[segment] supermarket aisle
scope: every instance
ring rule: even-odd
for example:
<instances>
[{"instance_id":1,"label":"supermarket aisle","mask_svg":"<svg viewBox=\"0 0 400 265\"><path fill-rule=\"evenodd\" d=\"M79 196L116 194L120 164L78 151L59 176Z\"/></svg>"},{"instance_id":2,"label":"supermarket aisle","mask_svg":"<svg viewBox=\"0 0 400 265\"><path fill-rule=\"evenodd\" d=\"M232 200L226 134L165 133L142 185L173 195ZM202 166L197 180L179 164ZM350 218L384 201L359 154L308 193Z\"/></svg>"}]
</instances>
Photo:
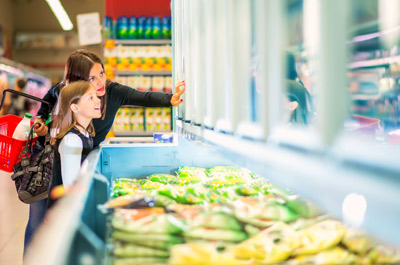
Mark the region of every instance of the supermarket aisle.
<instances>
[{"instance_id":1,"label":"supermarket aisle","mask_svg":"<svg viewBox=\"0 0 400 265\"><path fill-rule=\"evenodd\" d=\"M24 237L24 233L28 217L28 205L20 202L16 194L14 183L11 181L10 177L11 173L7 173L3 171L0 171L0 264L14 265L18 265L22 264L22 258Z\"/></svg>"}]
</instances>

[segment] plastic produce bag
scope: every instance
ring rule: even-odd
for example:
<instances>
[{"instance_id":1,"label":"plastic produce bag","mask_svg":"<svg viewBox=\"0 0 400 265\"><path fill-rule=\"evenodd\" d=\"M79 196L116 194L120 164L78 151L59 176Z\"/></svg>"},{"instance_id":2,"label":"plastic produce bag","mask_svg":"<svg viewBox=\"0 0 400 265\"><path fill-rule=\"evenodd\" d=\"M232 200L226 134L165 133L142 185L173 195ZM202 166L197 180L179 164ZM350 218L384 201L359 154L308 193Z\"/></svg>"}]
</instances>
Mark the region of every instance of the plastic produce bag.
<instances>
[{"instance_id":1,"label":"plastic produce bag","mask_svg":"<svg viewBox=\"0 0 400 265\"><path fill-rule=\"evenodd\" d=\"M206 169L197 167L193 167L183 166L184 167L179 167L179 169L177 171L177 175L179 178L192 177L197 177L201 179L205 179L207 177L206 173Z\"/></svg>"},{"instance_id":2,"label":"plastic produce bag","mask_svg":"<svg viewBox=\"0 0 400 265\"><path fill-rule=\"evenodd\" d=\"M285 223L280 222L261 232L237 245L228 248L227 251L231 252L238 259L243 260L244 264L247 261L253 264L273 264L287 259L291 254L293 250L299 246L299 240L297 232Z\"/></svg>"},{"instance_id":3,"label":"plastic produce bag","mask_svg":"<svg viewBox=\"0 0 400 265\"><path fill-rule=\"evenodd\" d=\"M218 252L216 247L210 244L183 244L171 247L171 256L169 260L169 264L174 265L238 265L243 264L234 258L230 253Z\"/></svg>"},{"instance_id":4,"label":"plastic produce bag","mask_svg":"<svg viewBox=\"0 0 400 265\"><path fill-rule=\"evenodd\" d=\"M165 234L139 234L129 233L121 231L115 231L112 233L112 237L114 240L114 242L119 241L133 243L137 245L145 246L160 249L168 249L174 245L183 243L182 238L173 235Z\"/></svg>"},{"instance_id":5,"label":"plastic produce bag","mask_svg":"<svg viewBox=\"0 0 400 265\"><path fill-rule=\"evenodd\" d=\"M138 245L131 243L127 243L118 241L114 243L113 252L113 254L118 257L125 257L123 258L132 257L162 257L166 258L169 257L169 252L165 250L153 248Z\"/></svg>"},{"instance_id":6,"label":"plastic produce bag","mask_svg":"<svg viewBox=\"0 0 400 265\"><path fill-rule=\"evenodd\" d=\"M289 265L316 264L316 265L331 264L339 264L343 265L350 264L370 264L370 260L363 257L359 257L356 255L339 247L335 247L330 249L320 252L314 255L307 255L295 257L295 258L290 260L285 264Z\"/></svg>"},{"instance_id":7,"label":"plastic produce bag","mask_svg":"<svg viewBox=\"0 0 400 265\"><path fill-rule=\"evenodd\" d=\"M208 177L215 178L240 178L250 180L257 177L257 175L249 170L244 168L240 168L229 166L215 166L213 167L208 169L207 172Z\"/></svg>"},{"instance_id":8,"label":"plastic produce bag","mask_svg":"<svg viewBox=\"0 0 400 265\"><path fill-rule=\"evenodd\" d=\"M254 198L245 198L247 199L238 200L233 203L235 210L235 215L237 219L245 223L250 224L257 227L268 227L280 221L287 222L291 222L297 219L298 215L293 212L288 208L277 200L265 198L264 199Z\"/></svg>"},{"instance_id":9,"label":"plastic produce bag","mask_svg":"<svg viewBox=\"0 0 400 265\"><path fill-rule=\"evenodd\" d=\"M319 252L330 248L337 245L342 239L344 235L345 231L345 226L338 221L334 220L324 220L308 227L298 232L300 237L300 245L295 251L294 249L293 255L303 255L314 254Z\"/></svg>"},{"instance_id":10,"label":"plastic produce bag","mask_svg":"<svg viewBox=\"0 0 400 265\"><path fill-rule=\"evenodd\" d=\"M175 182L177 178L176 176L168 174L154 174L147 177L148 179L149 180L153 182L158 182L162 184L170 184Z\"/></svg>"},{"instance_id":11,"label":"plastic produce bag","mask_svg":"<svg viewBox=\"0 0 400 265\"><path fill-rule=\"evenodd\" d=\"M127 232L132 233L138 233L142 234L153 233L164 234L162 233L171 234L175 234L180 233L186 228L183 222L172 214L165 213L163 209L156 207L157 208L137 209L117 209L114 213L111 223L113 228L118 230Z\"/></svg>"},{"instance_id":12,"label":"plastic produce bag","mask_svg":"<svg viewBox=\"0 0 400 265\"><path fill-rule=\"evenodd\" d=\"M359 230L348 228L346 231L342 240L342 243L351 251L361 255L364 255L373 248L376 244L376 243L371 237Z\"/></svg>"}]
</instances>

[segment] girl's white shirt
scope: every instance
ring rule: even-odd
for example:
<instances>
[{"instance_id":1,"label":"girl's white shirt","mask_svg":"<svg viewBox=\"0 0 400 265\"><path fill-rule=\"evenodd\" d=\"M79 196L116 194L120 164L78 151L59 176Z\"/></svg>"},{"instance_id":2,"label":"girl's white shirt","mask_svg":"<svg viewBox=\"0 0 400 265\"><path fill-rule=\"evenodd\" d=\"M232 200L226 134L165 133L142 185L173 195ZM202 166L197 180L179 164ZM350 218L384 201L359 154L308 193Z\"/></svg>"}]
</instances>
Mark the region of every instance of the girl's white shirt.
<instances>
[{"instance_id":1,"label":"girl's white shirt","mask_svg":"<svg viewBox=\"0 0 400 265\"><path fill-rule=\"evenodd\" d=\"M81 138L75 133L69 132L63 138L60 143L59 148L61 167L62 178L63 184L65 188L71 187L74 183L78 175L81 165L81 159L82 155L83 145ZM89 137L89 135L86 131L85 137Z\"/></svg>"}]
</instances>

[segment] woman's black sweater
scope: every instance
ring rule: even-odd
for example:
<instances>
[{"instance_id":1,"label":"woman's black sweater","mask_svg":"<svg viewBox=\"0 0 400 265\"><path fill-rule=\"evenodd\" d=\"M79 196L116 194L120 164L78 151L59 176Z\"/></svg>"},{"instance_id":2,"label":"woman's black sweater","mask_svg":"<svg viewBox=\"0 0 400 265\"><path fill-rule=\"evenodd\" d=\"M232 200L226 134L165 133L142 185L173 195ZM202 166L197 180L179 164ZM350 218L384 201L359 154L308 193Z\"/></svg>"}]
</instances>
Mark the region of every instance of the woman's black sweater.
<instances>
[{"instance_id":1,"label":"woman's black sweater","mask_svg":"<svg viewBox=\"0 0 400 265\"><path fill-rule=\"evenodd\" d=\"M171 100L172 94L157 92L143 92L115 82L111 82L106 88L106 94L107 100L106 107L106 111L104 119L101 118L97 119L93 119L93 123L95 130L95 135L93 144L95 148L103 141L111 128L118 110L121 106L130 105L146 107L171 107ZM60 83L58 83L49 89L49 90L43 98L46 101L50 103L50 107L46 104L42 104L37 114L37 115L42 117L42 119L46 120L49 113L51 113L57 101L60 89Z\"/></svg>"}]
</instances>

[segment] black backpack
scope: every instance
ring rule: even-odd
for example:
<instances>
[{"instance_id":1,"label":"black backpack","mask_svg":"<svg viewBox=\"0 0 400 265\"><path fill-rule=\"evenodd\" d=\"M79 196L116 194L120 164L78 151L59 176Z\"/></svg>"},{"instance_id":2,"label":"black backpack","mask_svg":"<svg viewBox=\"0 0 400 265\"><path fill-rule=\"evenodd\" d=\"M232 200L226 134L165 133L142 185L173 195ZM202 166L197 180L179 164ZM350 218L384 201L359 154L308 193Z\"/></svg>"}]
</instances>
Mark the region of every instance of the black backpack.
<instances>
[{"instance_id":1,"label":"black backpack","mask_svg":"<svg viewBox=\"0 0 400 265\"><path fill-rule=\"evenodd\" d=\"M54 155L52 146L50 144L50 135L46 134L44 146L42 146L37 140L32 149L33 129L36 123L31 127L28 139L24 148L20 155L21 161L14 166L11 178L15 183L16 189L20 200L25 203L30 204L48 197L48 193L52 174L53 160Z\"/></svg>"}]
</instances>

